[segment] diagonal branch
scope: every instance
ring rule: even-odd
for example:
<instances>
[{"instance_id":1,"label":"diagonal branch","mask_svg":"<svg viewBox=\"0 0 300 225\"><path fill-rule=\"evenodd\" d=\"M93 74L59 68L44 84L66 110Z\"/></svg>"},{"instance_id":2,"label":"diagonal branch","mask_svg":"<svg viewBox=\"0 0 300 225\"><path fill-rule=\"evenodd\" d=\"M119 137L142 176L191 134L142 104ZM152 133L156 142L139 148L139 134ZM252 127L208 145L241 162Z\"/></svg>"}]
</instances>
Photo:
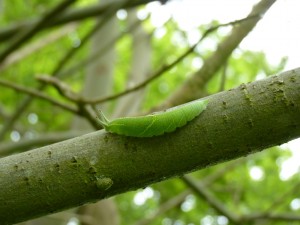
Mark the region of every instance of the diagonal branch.
<instances>
[{"instance_id":1,"label":"diagonal branch","mask_svg":"<svg viewBox=\"0 0 300 225\"><path fill-rule=\"evenodd\" d=\"M58 77L63 78L70 75L79 70L79 69L91 64L93 64L96 60L100 58L118 41L124 37L125 37L126 34L136 29L140 22L141 21L136 21L136 23L131 24L127 29L123 31L111 40L111 42L105 46L100 50L97 52L93 53L93 54L88 56L88 58L81 60L83 61L78 62L74 65L60 72L59 71Z\"/></svg>"},{"instance_id":2,"label":"diagonal branch","mask_svg":"<svg viewBox=\"0 0 300 225\"><path fill-rule=\"evenodd\" d=\"M202 92L206 84L224 64L233 51L249 33L255 26L260 19L260 17L251 17L254 15L263 15L272 5L276 0L261 0L253 9L249 16L253 19L245 21L238 26L234 27L230 35L221 43L219 45L216 51L208 58L204 62L202 68L198 71L190 78L175 92L161 105L157 108L160 109L169 108L175 105L181 104L185 102L193 100L197 98L202 97Z\"/></svg>"},{"instance_id":3,"label":"diagonal branch","mask_svg":"<svg viewBox=\"0 0 300 225\"><path fill-rule=\"evenodd\" d=\"M152 224L152 223L155 219L181 204L186 198L186 197L192 193L192 189L185 189L187 190L183 191L174 197L171 198L161 204L158 209L153 212L148 216L136 222L134 225L145 225ZM208 175L201 180L202 186L207 187L213 183L216 180L223 176L231 170L235 169L237 166L244 162L245 162L245 158L240 158L240 159L230 162L227 165L223 166L212 173Z\"/></svg>"},{"instance_id":4,"label":"diagonal branch","mask_svg":"<svg viewBox=\"0 0 300 225\"><path fill-rule=\"evenodd\" d=\"M69 50L59 62L56 66L52 72L53 76L59 76L59 72L81 47L85 45L95 32L103 26L107 20L102 20L101 22L96 25L87 33L83 39L82 38L81 45L77 48L73 48ZM5 136L6 132L11 129L11 128L15 122L22 114L29 105L34 98L31 96L26 96L17 107L15 111L8 120L6 120L1 130L0 131L0 140L2 140ZM122 1L116 4L111 5L111 7L104 14L106 18L113 16L118 9L128 2L128 0L124 1ZM82 107L82 113L86 115L87 116L89 121L93 121L93 120L92 116L88 114L88 112L85 107ZM37 89L38 91L43 90L46 86L45 84L41 84ZM96 127L95 122L91 122L94 127L95 125Z\"/></svg>"},{"instance_id":5,"label":"diagonal branch","mask_svg":"<svg viewBox=\"0 0 300 225\"><path fill-rule=\"evenodd\" d=\"M57 106L70 112L77 114L78 112L78 110L72 106L67 105L52 98L47 95L42 93L37 90L28 88L8 81L2 80L0 80L0 85L4 86L5 87L10 88L16 91L25 93L31 96L45 100L51 103L52 104Z\"/></svg>"},{"instance_id":6,"label":"diagonal branch","mask_svg":"<svg viewBox=\"0 0 300 225\"><path fill-rule=\"evenodd\" d=\"M186 175L181 178L196 194L197 194L202 198L212 207L219 213L225 216L234 224L240 224L238 223L239 219L239 216L236 214L227 209L222 202L221 202L200 182L195 182L190 176Z\"/></svg>"},{"instance_id":7,"label":"diagonal branch","mask_svg":"<svg viewBox=\"0 0 300 225\"><path fill-rule=\"evenodd\" d=\"M72 91L64 85L61 81L56 78L43 76L38 78L39 80L52 85L58 90L60 94L69 100L79 103L89 104L93 104L93 105L113 100L125 95L143 88L156 79L175 66L179 63L185 58L189 55L194 52L194 50L197 46L201 42L211 33L221 27L229 26L230 25L234 25L259 17L258 15L254 15L238 20L233 21L228 23L216 25L206 30L202 37L199 40L199 41L189 48L177 58L173 62L164 65L153 74L147 79L133 87L125 90L121 92L110 96L93 99L84 99L80 96Z\"/></svg>"},{"instance_id":8,"label":"diagonal branch","mask_svg":"<svg viewBox=\"0 0 300 225\"><path fill-rule=\"evenodd\" d=\"M300 136L300 68L243 85L234 89L209 96L209 101L207 109L191 123L172 133L157 137L149 138L138 138L126 137L101 131L95 132L24 153L17 154L0 159L0 221L4 224L11 224L23 221L31 218L48 214L146 186L153 183L222 162L234 159L254 153L266 148L284 143ZM31 201L36 198L40 201Z\"/></svg>"},{"instance_id":9,"label":"diagonal branch","mask_svg":"<svg viewBox=\"0 0 300 225\"><path fill-rule=\"evenodd\" d=\"M288 222L293 222L297 221L299 224L300 219L300 215L296 213L292 214L293 213L273 213L267 214L261 213L263 214L255 214L243 217L242 219L241 217L241 223L243 224L248 223L255 224L256 220L259 223L261 220L270 222L271 221L277 222L280 221ZM287 222L286 224L288 224Z\"/></svg>"}]
</instances>

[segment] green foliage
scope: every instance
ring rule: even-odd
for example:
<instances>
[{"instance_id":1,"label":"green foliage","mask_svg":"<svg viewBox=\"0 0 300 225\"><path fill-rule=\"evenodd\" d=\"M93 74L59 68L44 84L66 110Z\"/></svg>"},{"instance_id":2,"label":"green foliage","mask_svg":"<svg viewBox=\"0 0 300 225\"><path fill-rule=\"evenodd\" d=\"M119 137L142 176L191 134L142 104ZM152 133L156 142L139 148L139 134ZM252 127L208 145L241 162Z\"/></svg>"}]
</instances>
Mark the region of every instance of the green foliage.
<instances>
[{"instance_id":1,"label":"green foliage","mask_svg":"<svg viewBox=\"0 0 300 225\"><path fill-rule=\"evenodd\" d=\"M178 31L177 25L171 20L166 23L166 25L157 33L162 32L165 34L162 37L160 36L157 37L154 35L152 43L153 43L153 49L155 49L153 56L153 71L157 71L163 66L171 63L175 60L182 54L190 47L187 41L182 33ZM191 67L193 58L192 54L186 58L170 70L165 72L164 74L150 84L147 91L148 94L146 98L145 104L145 108L150 108L155 106L164 101L174 90L180 86L184 81L195 69Z\"/></svg>"},{"instance_id":2,"label":"green foliage","mask_svg":"<svg viewBox=\"0 0 300 225\"><path fill-rule=\"evenodd\" d=\"M47 1L33 0L29 0L27 1L3 1L3 12L1 13L0 22L2 25L6 25L14 21L22 22L25 18L31 18L33 19L38 16L44 13L50 8L51 8L60 2L61 1L55 0Z\"/></svg>"},{"instance_id":3,"label":"green foliage","mask_svg":"<svg viewBox=\"0 0 300 225\"><path fill-rule=\"evenodd\" d=\"M300 183L297 175L287 180L280 179L281 166L278 162L289 157L289 151L278 148L273 148L249 157L245 161L224 163L193 173L192 177L197 180L202 181L224 170L224 174L208 184L207 189L232 212L244 214L256 212L264 212L296 183ZM35 89L39 85L34 76L41 74L51 74L69 49L74 47L94 25L94 21L86 21L80 23L75 31L25 58L21 61L1 72L1 78ZM207 93L215 93L221 90L221 80L225 75L225 91L241 84L265 77L283 70L286 61L284 57L278 65L270 65L264 53L237 49L228 61L225 72L221 70L214 76L206 86ZM152 195L143 202L138 204L134 202L138 194L146 190L140 190L120 195L116 197L123 224L132 224L141 219L146 218L161 207L164 203L186 191L187 187L180 179L176 178L151 185ZM200 68L193 63L196 61L201 62L212 53L212 49L207 48L201 44L199 48L180 63L147 86L144 106L147 110L162 102L173 92L190 76ZM41 134L53 131L68 130L74 116L69 113L42 100L35 100L20 119L15 127L24 138L28 132L35 134ZM171 62L190 47L185 31L181 31L175 22L171 20L159 29L164 35L156 36L159 32L155 30L152 39L153 56L152 61L153 72L157 71L162 66ZM211 218L215 220L221 216L207 202L191 191L184 199L162 215L156 218L152 224L175 224L176 219L183 222L177 224L199 224L199 221ZM29 18L33 18L41 14L58 3L57 0L47 1L32 0L28 1L5 1L5 8L0 19L0 24L4 26ZM116 43L118 58L115 68L114 92L118 93L126 88L132 53L131 48L132 43L129 35L126 35ZM8 114L13 113L25 94L1 87L0 106ZM79 92L82 87L83 79L85 75L85 68L83 67L73 73L63 77L63 81L69 84L72 89ZM299 196L294 192L284 197L283 201L274 206L279 212L290 211L290 202ZM65 70L86 58L91 46L85 46L78 51L73 59L66 65ZM42 92L60 101L70 104L54 88L50 87ZM254 168L258 169L264 173L261 179L255 180L250 175L250 171ZM40 40L54 30L47 30L32 38L31 43ZM220 41L224 37L217 33L213 33L207 38L211 41ZM37 123L30 123L27 116L31 114L35 114L38 118ZM155 29L148 20L144 26L151 31ZM83 0L77 4L82 5L89 4L91 1ZM198 28L200 33L204 33L206 25ZM0 125L4 123L6 118L0 116ZM5 140L9 140L8 134ZM272 224L282 224L278 222Z\"/></svg>"},{"instance_id":4,"label":"green foliage","mask_svg":"<svg viewBox=\"0 0 300 225\"><path fill-rule=\"evenodd\" d=\"M280 63L277 65L272 65L268 62L266 57L263 52L253 52L246 50L236 49L230 59L224 67L211 79L207 86L207 90L211 93L219 92L221 89L221 82L225 77L225 86L223 90L227 90L235 87L242 83L247 83L257 79L262 79L268 76L276 73L283 70L287 60L286 58L282 58Z\"/></svg>"},{"instance_id":5,"label":"green foliage","mask_svg":"<svg viewBox=\"0 0 300 225\"><path fill-rule=\"evenodd\" d=\"M74 48L78 48L78 44L80 45L82 37L94 26L94 22L90 21L81 23L79 27L68 35L63 37L28 56L2 72L2 77L12 82L20 84L26 87L35 88L41 84L36 79L37 76L45 74L48 75L52 75L58 64L65 56L68 50ZM61 109L43 100L35 100L30 106L27 114L34 112L38 115L38 124L35 124L32 128L36 134L46 131L48 132L60 130L66 130L70 127L70 123L73 115L66 113ZM25 95L5 88L0 97L0 101L5 105L5 110L9 113L14 112L15 107L24 100ZM82 85L82 80L86 69L82 68L74 72L65 74L63 77L70 86L70 87L76 91L81 91ZM85 57L90 46L87 45L77 51L73 59L69 61L62 71L62 73L66 70L79 62ZM70 104L70 102L66 101L54 88L50 87L43 92L55 99ZM45 32L34 37L31 43L40 42L44 36L48 36L49 32ZM26 127L27 122L26 117L20 119L20 122ZM0 122L3 123L2 117L0 118ZM49 123L49 121L56 121L53 123ZM65 49L67 51L61 51Z\"/></svg>"},{"instance_id":6,"label":"green foliage","mask_svg":"<svg viewBox=\"0 0 300 225\"><path fill-rule=\"evenodd\" d=\"M279 148L272 148L267 151L248 157L247 162L243 160L235 162L229 162L212 167L193 173L193 178L202 180L217 173L223 169L228 171L208 185L208 190L226 207L231 211L238 214L250 214L254 212L263 212L267 210L271 207L275 199L280 199L281 195L278 193L285 193L288 186L292 187L295 180L300 181L296 178L292 178L288 180L282 180L279 175L281 171L281 166L274 163L279 161L284 155L288 156L289 151L284 152ZM121 218L124 218L121 224L130 224L148 217L158 210L168 201L177 197L181 194L186 191L186 187L180 179L172 179L151 186L155 193L159 193L158 195L145 201L142 205L136 205L133 200L144 190L139 190L129 194L121 195L116 198L120 206ZM264 53L260 52L253 52L237 49L226 65L225 78L225 90L238 86L239 84L248 82L265 77L278 72L282 70L287 58L283 58L279 65L270 65ZM199 224L199 221L213 220L215 224L222 224L220 220L227 221L220 214L210 207L210 205L196 194L192 192L179 203L175 205L161 216L159 216L150 224L175 224L175 220L180 224ZM171 70L166 72L149 86L145 103L145 108L150 108L161 102L175 90L191 74L198 69L192 67L193 59L200 56L191 55ZM166 31L162 37L153 39L154 52L153 61L154 68L158 68L174 59L184 51L185 51L188 44L184 37L183 32L178 32L178 28L171 20L163 27ZM224 76L223 71L219 71L211 80L206 87L208 92L213 93L220 91L221 81L221 77ZM262 177L257 180L250 175L251 171L255 169L262 172ZM282 212L290 210L289 205L292 200L295 196L291 195L285 202ZM182 45L179 46L174 43L174 37L179 35L184 40ZM223 38L217 34L212 34L212 39L219 40ZM201 55L207 57L211 52L201 52ZM127 212L133 212L130 217ZM231 164L237 164L233 168ZM126 207L123 207L126 202Z\"/></svg>"}]
</instances>

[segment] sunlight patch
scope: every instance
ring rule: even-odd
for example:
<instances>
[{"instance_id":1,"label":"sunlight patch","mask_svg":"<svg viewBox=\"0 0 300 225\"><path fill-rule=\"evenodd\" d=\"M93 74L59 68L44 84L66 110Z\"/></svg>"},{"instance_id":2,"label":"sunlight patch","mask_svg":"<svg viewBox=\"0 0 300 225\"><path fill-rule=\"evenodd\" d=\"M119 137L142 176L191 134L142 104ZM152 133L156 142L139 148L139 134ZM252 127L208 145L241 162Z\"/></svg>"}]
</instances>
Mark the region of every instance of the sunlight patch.
<instances>
[{"instance_id":1,"label":"sunlight patch","mask_svg":"<svg viewBox=\"0 0 300 225\"><path fill-rule=\"evenodd\" d=\"M117 11L116 15L119 20L125 20L127 18L127 14L128 15L126 10L122 9L121 9Z\"/></svg>"},{"instance_id":2,"label":"sunlight patch","mask_svg":"<svg viewBox=\"0 0 300 225\"><path fill-rule=\"evenodd\" d=\"M195 206L196 201L195 196L191 195L188 195L185 199L185 200L181 205L181 210L185 212L191 211Z\"/></svg>"},{"instance_id":3,"label":"sunlight patch","mask_svg":"<svg viewBox=\"0 0 300 225\"><path fill-rule=\"evenodd\" d=\"M17 131L12 131L10 135L11 140L15 142L18 142L20 140L20 136L21 137L19 132Z\"/></svg>"},{"instance_id":4,"label":"sunlight patch","mask_svg":"<svg viewBox=\"0 0 300 225\"><path fill-rule=\"evenodd\" d=\"M27 118L29 123L32 124L36 124L38 122L38 118L37 114L33 113L30 113Z\"/></svg>"},{"instance_id":5,"label":"sunlight patch","mask_svg":"<svg viewBox=\"0 0 300 225\"><path fill-rule=\"evenodd\" d=\"M135 195L133 200L136 205L141 205L145 204L146 201L154 196L154 192L152 188L150 187L145 188L144 190L140 191Z\"/></svg>"},{"instance_id":6,"label":"sunlight patch","mask_svg":"<svg viewBox=\"0 0 300 225\"><path fill-rule=\"evenodd\" d=\"M259 166L252 166L249 171L249 174L252 179L252 180L256 181L260 181L264 179L264 173L263 169Z\"/></svg>"},{"instance_id":7,"label":"sunlight patch","mask_svg":"<svg viewBox=\"0 0 300 225\"><path fill-rule=\"evenodd\" d=\"M300 209L300 199L298 198L294 199L293 199L290 204L290 208L295 211Z\"/></svg>"},{"instance_id":8,"label":"sunlight patch","mask_svg":"<svg viewBox=\"0 0 300 225\"><path fill-rule=\"evenodd\" d=\"M299 138L280 146L281 148L290 150L293 156L281 163L280 179L284 181L289 179L294 175L299 172L300 164L299 158L300 156L300 138Z\"/></svg>"}]
</instances>

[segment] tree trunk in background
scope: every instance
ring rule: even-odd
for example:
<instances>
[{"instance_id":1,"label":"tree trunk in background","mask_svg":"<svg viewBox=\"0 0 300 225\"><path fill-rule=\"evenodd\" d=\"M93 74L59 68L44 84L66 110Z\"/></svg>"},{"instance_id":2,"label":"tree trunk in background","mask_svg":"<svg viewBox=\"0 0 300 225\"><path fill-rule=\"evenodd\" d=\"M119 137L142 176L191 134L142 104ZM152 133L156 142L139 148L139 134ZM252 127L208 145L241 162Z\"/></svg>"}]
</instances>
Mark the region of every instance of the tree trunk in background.
<instances>
[{"instance_id":1,"label":"tree trunk in background","mask_svg":"<svg viewBox=\"0 0 300 225\"><path fill-rule=\"evenodd\" d=\"M113 74L116 56L113 46L108 50L102 53L98 58L88 65L86 69L86 73L82 95L88 99L91 98L102 97L107 95L111 93L113 81ZM111 45L111 40L117 36L117 22L115 18L111 18L113 19L108 20L104 26L92 37L91 44L91 48L90 55L97 53L106 47L106 46ZM91 126L87 121L80 118L76 117L73 125L73 129L77 129L91 131ZM105 111L105 105L101 104L101 110ZM103 5L107 1L102 1Z\"/></svg>"},{"instance_id":2,"label":"tree trunk in background","mask_svg":"<svg viewBox=\"0 0 300 225\"><path fill-rule=\"evenodd\" d=\"M111 94L113 83L113 77L116 55L113 45L111 48L103 53L94 62L89 64L86 69L86 73L82 95L87 98L102 97ZM99 202L82 206L78 208L77 213L91 219L87 222L81 220L81 225L115 225L119 224L119 220L117 208L113 200L114 199L106 199ZM90 55L94 55L103 49L108 45L111 45L111 40L117 36L118 30L117 21L114 16L112 19L108 20L104 26L92 37ZM92 131L90 124L86 120L76 117L72 129ZM100 4L105 4L109 0L102 0ZM106 106L102 104L100 109L105 110Z\"/></svg>"},{"instance_id":3,"label":"tree trunk in background","mask_svg":"<svg viewBox=\"0 0 300 225\"><path fill-rule=\"evenodd\" d=\"M132 41L132 58L131 63L130 70L127 83L127 89L138 84L145 80L150 73L151 61L151 49L150 36L144 29L136 14L138 10L133 9L128 11L128 28L134 24L138 23L137 27L131 31ZM131 115L139 111L142 105L144 98L145 88L140 90L129 94L119 99L118 102L117 107L112 117L114 118Z\"/></svg>"}]
</instances>

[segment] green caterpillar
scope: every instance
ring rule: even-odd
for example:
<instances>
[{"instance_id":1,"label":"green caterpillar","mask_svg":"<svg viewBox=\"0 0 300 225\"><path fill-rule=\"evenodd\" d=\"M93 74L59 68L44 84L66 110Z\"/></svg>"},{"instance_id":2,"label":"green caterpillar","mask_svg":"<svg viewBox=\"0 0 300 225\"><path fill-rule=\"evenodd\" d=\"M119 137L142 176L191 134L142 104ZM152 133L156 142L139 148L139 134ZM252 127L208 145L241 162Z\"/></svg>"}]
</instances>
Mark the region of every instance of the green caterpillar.
<instances>
[{"instance_id":1,"label":"green caterpillar","mask_svg":"<svg viewBox=\"0 0 300 225\"><path fill-rule=\"evenodd\" d=\"M156 112L145 116L135 117L126 117L118 118L114 120L110 121L106 118L102 111L99 111L99 120L100 124L104 127L106 131L117 134L122 135L136 137L149 137L163 135L163 134L175 131L176 129L185 125L196 117L204 110L205 110L209 100L197 100L191 102L168 109L160 112Z\"/></svg>"}]
</instances>

